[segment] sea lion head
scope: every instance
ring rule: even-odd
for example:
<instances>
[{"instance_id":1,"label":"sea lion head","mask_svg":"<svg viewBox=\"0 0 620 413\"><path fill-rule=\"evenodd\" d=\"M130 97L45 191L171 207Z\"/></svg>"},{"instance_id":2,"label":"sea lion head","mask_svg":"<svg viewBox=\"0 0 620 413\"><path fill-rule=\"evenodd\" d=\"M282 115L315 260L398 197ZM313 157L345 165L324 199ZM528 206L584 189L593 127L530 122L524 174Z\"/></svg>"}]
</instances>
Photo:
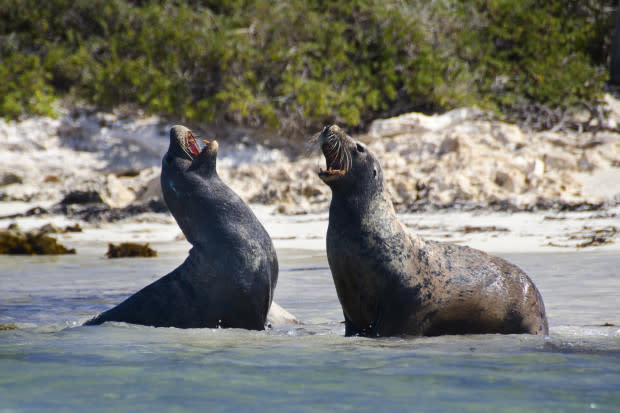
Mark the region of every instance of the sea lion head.
<instances>
[{"instance_id":1,"label":"sea lion head","mask_svg":"<svg viewBox=\"0 0 620 413\"><path fill-rule=\"evenodd\" d=\"M215 172L216 161L219 146L216 140L203 140L204 147L201 145L192 131L186 127L181 125L174 125L170 131L170 145L168 151L168 156L177 160L189 162L188 170L196 171L201 174L209 174Z\"/></svg>"},{"instance_id":2,"label":"sea lion head","mask_svg":"<svg viewBox=\"0 0 620 413\"><path fill-rule=\"evenodd\" d=\"M205 141L202 148L193 132L189 129L181 125L174 125L170 131L170 145L168 151L163 157L161 175L160 179L163 197L167 206L183 232L192 245L199 245L202 238L202 226L197 223L196 215L199 208L195 206L193 201L208 192L212 186L219 187L215 169L218 146L216 141ZM205 205L200 205L201 209Z\"/></svg>"},{"instance_id":3,"label":"sea lion head","mask_svg":"<svg viewBox=\"0 0 620 413\"><path fill-rule=\"evenodd\" d=\"M383 183L383 172L375 155L362 143L355 140L348 136L336 124L324 128L318 139L322 151L326 161L326 170L319 170L319 177L334 191L353 191L374 192L382 189Z\"/></svg>"}]
</instances>

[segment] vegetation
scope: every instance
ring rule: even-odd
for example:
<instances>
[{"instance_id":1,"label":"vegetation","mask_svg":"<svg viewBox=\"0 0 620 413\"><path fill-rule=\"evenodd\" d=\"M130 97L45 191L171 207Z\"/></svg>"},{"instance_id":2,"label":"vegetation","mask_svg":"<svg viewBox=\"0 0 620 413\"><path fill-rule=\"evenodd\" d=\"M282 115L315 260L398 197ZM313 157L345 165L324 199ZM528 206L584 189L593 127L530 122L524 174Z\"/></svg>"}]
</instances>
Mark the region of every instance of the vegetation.
<instances>
[{"instance_id":1,"label":"vegetation","mask_svg":"<svg viewBox=\"0 0 620 413\"><path fill-rule=\"evenodd\" d=\"M0 116L14 118L35 114L51 115L57 98L79 99L104 108L129 103L155 113L166 114L192 121L222 121L277 128L286 131L314 129L327 122L337 122L351 128L363 128L371 119L415 110L440 111L467 104L510 113L532 104L564 109L580 101L593 102L603 88L612 34L616 0L552 0L548 2L500 0L377 1L367 0L328 1L218 0L191 2L187 0L46 0L0 0Z\"/></svg>"}]
</instances>

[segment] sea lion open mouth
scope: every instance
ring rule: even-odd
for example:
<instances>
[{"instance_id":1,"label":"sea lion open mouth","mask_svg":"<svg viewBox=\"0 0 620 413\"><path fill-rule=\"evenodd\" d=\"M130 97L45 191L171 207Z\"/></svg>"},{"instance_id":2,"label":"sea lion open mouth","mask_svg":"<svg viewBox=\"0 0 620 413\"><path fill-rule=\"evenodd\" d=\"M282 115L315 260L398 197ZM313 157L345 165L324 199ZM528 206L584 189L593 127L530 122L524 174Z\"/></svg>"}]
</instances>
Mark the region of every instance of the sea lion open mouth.
<instances>
[{"instance_id":1,"label":"sea lion open mouth","mask_svg":"<svg viewBox=\"0 0 620 413\"><path fill-rule=\"evenodd\" d=\"M191 131L186 135L187 137L186 144L188 149L194 156L198 156L200 153L199 145L197 142L195 137Z\"/></svg>"},{"instance_id":2,"label":"sea lion open mouth","mask_svg":"<svg viewBox=\"0 0 620 413\"><path fill-rule=\"evenodd\" d=\"M342 177L347 173L350 156L346 147L344 138L340 136L341 131L335 124L324 129L319 137L319 141L326 161L326 170L320 169L318 174L323 181L332 180Z\"/></svg>"},{"instance_id":3,"label":"sea lion open mouth","mask_svg":"<svg viewBox=\"0 0 620 413\"><path fill-rule=\"evenodd\" d=\"M185 138L182 142L183 151L192 159L196 159L211 154L217 154L218 148L218 144L216 140L199 139L199 138L190 131L185 135Z\"/></svg>"}]
</instances>

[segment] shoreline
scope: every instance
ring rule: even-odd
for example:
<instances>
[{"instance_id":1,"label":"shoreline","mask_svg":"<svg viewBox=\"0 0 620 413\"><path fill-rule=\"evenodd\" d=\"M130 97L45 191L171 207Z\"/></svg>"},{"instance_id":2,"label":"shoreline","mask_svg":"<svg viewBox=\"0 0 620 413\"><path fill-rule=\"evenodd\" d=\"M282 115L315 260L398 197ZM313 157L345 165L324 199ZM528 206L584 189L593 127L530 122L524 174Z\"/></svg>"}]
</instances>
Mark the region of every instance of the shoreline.
<instances>
[{"instance_id":1,"label":"shoreline","mask_svg":"<svg viewBox=\"0 0 620 413\"><path fill-rule=\"evenodd\" d=\"M408 228L426 239L469 246L493 254L515 253L576 252L620 252L620 245L617 241L620 221L620 205L599 211L566 212L562 213L545 211L512 213L508 212L443 210L434 212L397 214ZM101 245L102 257L109 243L133 242L164 246L168 250L186 252L191 246L184 238L172 216L167 213L143 213L114 222L99 222L91 223L58 215L44 215L0 220L0 228L5 228L16 222L23 231L38 229L49 222L60 227L79 224L83 231L61 234L52 234L59 242L80 252L80 247ZM277 250L308 250L324 253L328 216L327 212L302 215L289 215L277 214L277 207L251 204L252 209L269 233ZM6 211L11 209L10 203L2 202L0 206L0 215L6 215ZM21 203L21 208L32 206Z\"/></svg>"},{"instance_id":2,"label":"shoreline","mask_svg":"<svg viewBox=\"0 0 620 413\"><path fill-rule=\"evenodd\" d=\"M366 133L354 137L364 142L379 157L396 210L406 225L426 239L458 243L490 252L619 251L620 245L620 101L607 94L610 127L598 132L553 131L535 132L489 118L476 108L464 108L434 116L412 113L374 121ZM56 119L40 117L8 122L0 118L0 230L16 221L25 231L51 222L61 226L81 224L84 233L54 235L63 243L109 240L116 241L169 242L181 233L164 205L159 180L161 159L168 145L168 131L173 122L156 116L128 115L119 110L111 112L77 111ZM272 237L277 248L323 250L331 192L316 175L325 161L314 143L306 143L306 152L294 156L285 149L264 146L249 128L241 135L212 136L198 126L197 134L220 141L217 166L218 174L255 212Z\"/></svg>"}]
</instances>

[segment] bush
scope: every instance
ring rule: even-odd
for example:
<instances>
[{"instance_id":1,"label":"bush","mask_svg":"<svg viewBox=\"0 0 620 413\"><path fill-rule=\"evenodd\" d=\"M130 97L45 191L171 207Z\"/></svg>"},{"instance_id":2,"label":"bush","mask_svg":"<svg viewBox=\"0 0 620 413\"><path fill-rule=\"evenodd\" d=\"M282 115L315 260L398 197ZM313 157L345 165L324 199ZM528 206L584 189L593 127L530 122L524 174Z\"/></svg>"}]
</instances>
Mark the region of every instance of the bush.
<instances>
[{"instance_id":1,"label":"bush","mask_svg":"<svg viewBox=\"0 0 620 413\"><path fill-rule=\"evenodd\" d=\"M546 2L499 0L382 1L356 0L337 2L291 0L287 2L264 0L208 1L50 0L42 3L32 0L0 0L0 74L5 81L0 86L0 115L11 118L52 112L54 100L60 97L78 98L105 108L128 102L152 112L198 121L225 121L302 132L333 121L352 127L362 128L374 118L415 110L436 111L474 104L482 107L509 112L520 106L533 103L563 108L579 101L593 101L602 88L613 26L615 0L555 0Z\"/></svg>"}]
</instances>

